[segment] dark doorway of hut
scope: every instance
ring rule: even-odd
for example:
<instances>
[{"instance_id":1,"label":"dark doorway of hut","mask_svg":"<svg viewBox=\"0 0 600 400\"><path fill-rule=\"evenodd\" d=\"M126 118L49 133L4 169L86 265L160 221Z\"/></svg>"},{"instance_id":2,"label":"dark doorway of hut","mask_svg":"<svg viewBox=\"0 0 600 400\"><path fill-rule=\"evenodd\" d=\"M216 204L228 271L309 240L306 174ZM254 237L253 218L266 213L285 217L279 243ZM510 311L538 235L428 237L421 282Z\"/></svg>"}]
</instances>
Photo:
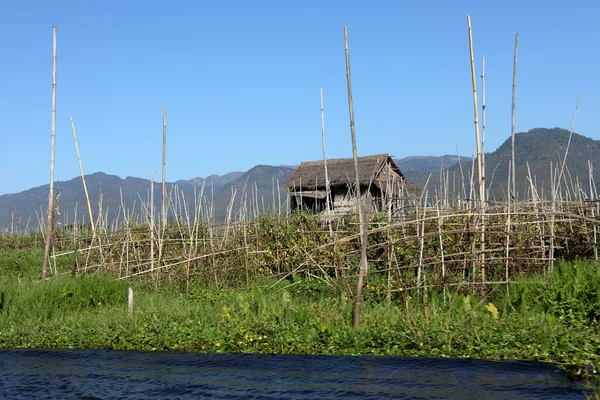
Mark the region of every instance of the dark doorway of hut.
<instances>
[{"instance_id":1,"label":"dark doorway of hut","mask_svg":"<svg viewBox=\"0 0 600 400\"><path fill-rule=\"evenodd\" d=\"M326 191L304 191L295 195L291 196L290 203L292 210L300 210L309 212L314 214L323 212L327 210ZM332 202L330 200L330 209L331 207Z\"/></svg>"}]
</instances>

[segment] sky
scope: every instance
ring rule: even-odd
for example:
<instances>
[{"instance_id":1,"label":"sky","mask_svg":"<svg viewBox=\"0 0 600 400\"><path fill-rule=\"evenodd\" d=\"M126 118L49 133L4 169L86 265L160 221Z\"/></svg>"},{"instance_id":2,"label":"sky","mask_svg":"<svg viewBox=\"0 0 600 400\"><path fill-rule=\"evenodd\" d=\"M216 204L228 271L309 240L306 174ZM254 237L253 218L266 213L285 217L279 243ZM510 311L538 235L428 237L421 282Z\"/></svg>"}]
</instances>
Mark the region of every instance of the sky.
<instances>
[{"instance_id":1,"label":"sky","mask_svg":"<svg viewBox=\"0 0 600 400\"><path fill-rule=\"evenodd\" d=\"M485 56L486 94L486 151L493 151L510 137L512 76L515 33L519 34L515 121L517 133L538 127L571 129L576 101L580 94L575 132L600 140L600 94L599 81L600 3L596 1L428 1L370 0L238 1L70 0L4 0L0 20L1 56L0 69L0 134L1 139L0 194L13 193L49 183L52 83L52 27L57 26L57 89L55 181L67 180L80 175L69 118L74 120L85 174L101 172L118 175L161 179L163 107L167 107L167 181L247 170L258 164L289 165L322 158L319 88L323 88L327 158L352 157L345 68L344 26L348 26L357 149L359 155L387 153L396 157L452 154L471 155L475 147L467 14L471 14L478 90L481 90L481 58Z\"/></svg>"}]
</instances>

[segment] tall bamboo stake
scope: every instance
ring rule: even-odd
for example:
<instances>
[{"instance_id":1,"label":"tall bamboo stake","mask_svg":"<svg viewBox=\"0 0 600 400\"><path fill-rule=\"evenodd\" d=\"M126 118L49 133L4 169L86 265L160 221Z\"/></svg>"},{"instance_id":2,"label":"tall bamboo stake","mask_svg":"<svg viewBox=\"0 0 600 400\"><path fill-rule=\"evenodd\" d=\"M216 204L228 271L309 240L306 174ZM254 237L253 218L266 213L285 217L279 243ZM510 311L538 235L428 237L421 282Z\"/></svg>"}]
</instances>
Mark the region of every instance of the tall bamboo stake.
<instances>
[{"instance_id":1,"label":"tall bamboo stake","mask_svg":"<svg viewBox=\"0 0 600 400\"><path fill-rule=\"evenodd\" d=\"M591 210L591 216L593 220L595 217L595 200L597 200L595 196L594 189L593 166L592 162L588 159L588 175L590 191L589 198L592 203ZM593 225L593 232L594 256L596 260L598 260L598 256L597 233L597 225L595 222Z\"/></svg>"},{"instance_id":2,"label":"tall bamboo stake","mask_svg":"<svg viewBox=\"0 0 600 400\"><path fill-rule=\"evenodd\" d=\"M359 229L361 244L361 257L353 318L353 325L355 330L359 327L361 303L364 278L367 268L366 245L366 241L368 234L368 228L365 224L365 219L363 213L357 155L352 94L351 77L348 36L348 29L346 25L344 29L345 51L347 83L349 115L355 175L355 193L357 204L357 208L359 220Z\"/></svg>"},{"instance_id":3,"label":"tall bamboo stake","mask_svg":"<svg viewBox=\"0 0 600 400\"><path fill-rule=\"evenodd\" d=\"M151 271L154 271L154 243L155 239L154 222L154 169L151 173L150 192L150 210L149 208L150 214L150 243Z\"/></svg>"},{"instance_id":4,"label":"tall bamboo stake","mask_svg":"<svg viewBox=\"0 0 600 400\"><path fill-rule=\"evenodd\" d=\"M458 144L456 144L456 148L458 163L461 175L462 183L463 195L464 201L467 201L467 194L466 192L465 179L462 164L460 157L458 146Z\"/></svg>"},{"instance_id":5,"label":"tall bamboo stake","mask_svg":"<svg viewBox=\"0 0 600 400\"><path fill-rule=\"evenodd\" d=\"M41 280L45 282L47 275L47 267L53 233L54 222L53 218L54 214L53 206L54 190L54 166L55 144L56 120L56 71L57 67L56 44L56 26L53 26L53 64L52 87L52 100L51 123L51 140L50 163L50 178L48 199L47 222L44 255L42 269L42 275Z\"/></svg>"},{"instance_id":6,"label":"tall bamboo stake","mask_svg":"<svg viewBox=\"0 0 600 400\"><path fill-rule=\"evenodd\" d=\"M445 200L443 192L443 181L444 177L443 172L444 171L443 166L443 157L440 157L439 180L438 178L438 189L436 192L440 191L439 192L439 196L441 201L444 202ZM445 207L445 203L443 206Z\"/></svg>"},{"instance_id":7,"label":"tall bamboo stake","mask_svg":"<svg viewBox=\"0 0 600 400\"><path fill-rule=\"evenodd\" d=\"M507 283L509 279L509 266L510 244L511 222L511 197L509 194L507 197L507 206L506 210L507 214L506 223L505 246L505 279ZM510 191L510 180L512 176L511 172L512 166L511 160L509 161L508 170L508 174L507 191ZM508 290L508 284L507 287Z\"/></svg>"},{"instance_id":8,"label":"tall bamboo stake","mask_svg":"<svg viewBox=\"0 0 600 400\"><path fill-rule=\"evenodd\" d=\"M554 264L554 252L555 234L554 223L555 225L556 204L556 200L557 192L555 180L553 173L552 161L551 160L550 169L550 175L551 193L552 193L551 197L552 201L551 206L551 212L550 233L550 237L549 256L550 262L549 271L552 272Z\"/></svg>"},{"instance_id":9,"label":"tall bamboo stake","mask_svg":"<svg viewBox=\"0 0 600 400\"><path fill-rule=\"evenodd\" d=\"M513 68L512 95L511 122L511 146L512 174L511 178L512 180L512 193L510 194L516 198L516 174L515 151L515 144L514 140L515 134L515 123L516 89L517 55L518 57L518 40L519 36L517 32L515 39L514 55Z\"/></svg>"},{"instance_id":10,"label":"tall bamboo stake","mask_svg":"<svg viewBox=\"0 0 600 400\"><path fill-rule=\"evenodd\" d=\"M469 196L470 204L470 208L474 208L477 204L477 200L476 198L477 196L474 189L474 185L475 167L476 156L475 152L472 152L472 159L470 177Z\"/></svg>"},{"instance_id":11,"label":"tall bamboo stake","mask_svg":"<svg viewBox=\"0 0 600 400\"><path fill-rule=\"evenodd\" d=\"M391 169L391 165L388 164L387 169L388 176L392 176L391 186L389 181L386 182L386 188L385 195L387 210L387 222L388 228L386 232L387 234L387 240L390 245L391 246L387 246L386 253L386 257L388 262L387 283L387 298L388 306L391 305L391 285L392 261L394 254L394 247L391 234L389 227L392 223L392 204L394 200L394 189L396 186L395 177L392 173ZM336 279L338 274L336 269Z\"/></svg>"},{"instance_id":12,"label":"tall bamboo stake","mask_svg":"<svg viewBox=\"0 0 600 400\"><path fill-rule=\"evenodd\" d=\"M479 199L482 203L485 201L484 192L484 178L482 168L482 154L481 141L479 129L478 112L477 90L476 85L476 79L474 59L473 52L472 33L471 20L470 15L467 15L468 21L468 28L469 40L471 69L473 93L474 113L474 122L475 130L478 165L479 191Z\"/></svg>"},{"instance_id":13,"label":"tall bamboo stake","mask_svg":"<svg viewBox=\"0 0 600 400\"><path fill-rule=\"evenodd\" d=\"M442 228L443 222L443 217L441 217L439 203L436 204L437 209L438 225L439 244L440 250L440 257L441 263L442 277L445 283L445 259L444 255L443 236L443 232Z\"/></svg>"},{"instance_id":14,"label":"tall bamboo stake","mask_svg":"<svg viewBox=\"0 0 600 400\"><path fill-rule=\"evenodd\" d=\"M321 123L322 145L325 175L326 185L326 200L327 218L329 229L330 236L333 237L333 231L331 222L330 197L330 184L328 174L326 150L324 119L323 91L320 87L320 103Z\"/></svg>"},{"instance_id":15,"label":"tall bamboo stake","mask_svg":"<svg viewBox=\"0 0 600 400\"><path fill-rule=\"evenodd\" d=\"M94 220L89 195L87 188L82 162L79 150L77 137L73 118L71 118L71 123L73 135L76 151L77 156L84 189L84 193L86 197L88 211L90 219L90 223L92 231L92 237L90 245L90 249L93 246L97 236L98 237L99 247L99 251L102 259L103 258L102 251L102 244L101 237L96 235L95 221ZM91 252L88 250L88 259ZM87 258L86 260L86 268L87 266ZM99 216L101 213L99 211Z\"/></svg>"},{"instance_id":16,"label":"tall bamboo stake","mask_svg":"<svg viewBox=\"0 0 600 400\"><path fill-rule=\"evenodd\" d=\"M421 285L425 283L424 275L423 256L424 249L425 231L425 222L427 210L427 200L428 192L429 191L425 190L425 200L422 205L423 207L423 213L421 218L418 217L418 206L417 209L416 218L415 222L417 235L420 241L419 252L419 261L417 273L417 288L421 288Z\"/></svg>"},{"instance_id":17,"label":"tall bamboo stake","mask_svg":"<svg viewBox=\"0 0 600 400\"><path fill-rule=\"evenodd\" d=\"M278 177L277 179L277 185L278 203L278 211L277 215L280 216L281 216L281 188Z\"/></svg>"},{"instance_id":18,"label":"tall bamboo stake","mask_svg":"<svg viewBox=\"0 0 600 400\"><path fill-rule=\"evenodd\" d=\"M81 159L75 127L73 118L71 117L70 122L71 120L72 131L78 160L84 191L86 198L90 220L92 231L92 235L95 236L95 227L93 215L89 196L85 179L85 177Z\"/></svg>"},{"instance_id":19,"label":"tall bamboo stake","mask_svg":"<svg viewBox=\"0 0 600 400\"><path fill-rule=\"evenodd\" d=\"M485 149L486 127L486 102L485 79L485 58L486 57L482 56L482 71L481 75L482 87L482 118L481 135L482 171L483 176L483 180L485 183ZM485 202L487 199L485 187L484 183L482 193L483 193L483 197L482 202Z\"/></svg>"},{"instance_id":20,"label":"tall bamboo stake","mask_svg":"<svg viewBox=\"0 0 600 400\"><path fill-rule=\"evenodd\" d=\"M564 157L562 161L561 168L559 173L557 182L560 186L560 182L563 176L567 158L574 130L578 108L579 98L580 98L580 94L578 94L576 105L572 122L572 126L570 132L566 148ZM567 186L567 192L568 190L568 183Z\"/></svg>"},{"instance_id":21,"label":"tall bamboo stake","mask_svg":"<svg viewBox=\"0 0 600 400\"><path fill-rule=\"evenodd\" d=\"M162 221L162 225L163 231L166 227L167 223L167 208L166 201L167 203L166 182L166 153L167 131L167 107L163 107L163 133L162 156L162 196L161 203L162 207L161 211Z\"/></svg>"},{"instance_id":22,"label":"tall bamboo stake","mask_svg":"<svg viewBox=\"0 0 600 400\"><path fill-rule=\"evenodd\" d=\"M481 221L481 237L480 249L481 253L480 257L482 282L486 282L485 275L485 268L486 270L485 261L485 210L486 206L485 181L485 117L486 113L485 92L485 57L482 55L482 72L481 76L482 82L482 130L481 134L482 138L481 151L481 168L483 176L482 177L480 192L482 197L481 200L481 207L480 209L481 213L480 217Z\"/></svg>"}]
</instances>

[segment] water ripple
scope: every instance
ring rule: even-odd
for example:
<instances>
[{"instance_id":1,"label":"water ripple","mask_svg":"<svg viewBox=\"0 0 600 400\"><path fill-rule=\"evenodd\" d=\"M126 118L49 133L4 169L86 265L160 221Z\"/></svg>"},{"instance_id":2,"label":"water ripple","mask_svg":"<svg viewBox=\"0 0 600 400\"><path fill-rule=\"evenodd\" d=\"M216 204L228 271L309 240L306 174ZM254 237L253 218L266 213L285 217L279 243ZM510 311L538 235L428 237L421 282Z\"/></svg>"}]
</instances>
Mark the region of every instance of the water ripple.
<instances>
[{"instance_id":1,"label":"water ripple","mask_svg":"<svg viewBox=\"0 0 600 400\"><path fill-rule=\"evenodd\" d=\"M99 350L0 350L0 398L31 399L77 398L82 399L137 399L141 398L184 399L207 397L218 399L304 399L308 398L415 399L479 399L483 398L504 399L585 399L582 385L571 381L562 373L550 366L535 363L517 362L491 362L474 360L389 357L357 357L247 354L204 354L169 352L150 352Z\"/></svg>"}]
</instances>

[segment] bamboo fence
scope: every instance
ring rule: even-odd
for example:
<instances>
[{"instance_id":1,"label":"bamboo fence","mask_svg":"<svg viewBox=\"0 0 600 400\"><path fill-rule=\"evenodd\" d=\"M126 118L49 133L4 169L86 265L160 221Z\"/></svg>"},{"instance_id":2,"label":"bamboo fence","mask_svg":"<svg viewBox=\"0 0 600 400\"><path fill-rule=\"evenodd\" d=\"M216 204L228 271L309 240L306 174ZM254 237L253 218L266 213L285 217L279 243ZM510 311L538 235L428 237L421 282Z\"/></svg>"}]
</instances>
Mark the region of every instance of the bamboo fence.
<instances>
[{"instance_id":1,"label":"bamboo fence","mask_svg":"<svg viewBox=\"0 0 600 400\"><path fill-rule=\"evenodd\" d=\"M356 280L361 260L361 225L356 212L341 214L282 213L280 204L272 204L272 209L256 214L258 202L253 188L240 194L243 200L235 211L231 201L227 221L219 224L211 215L213 208L211 199L202 189L190 207L182 192L173 189L169 198L169 220L166 227L153 223L161 210L155 210L151 196L145 201L140 200L140 212L124 206L115 221L108 221L108 209L97 216L93 232L89 223L62 225L55 231L51 258L53 275L110 272L122 279L145 278L161 281L200 282L223 284L250 285L256 277L265 275L287 280L297 276L328 281L333 278ZM556 181L550 199L541 198L532 180L527 200L487 201L484 208L479 202L459 197L443 198L441 193L464 193L466 189L451 191L446 187L436 188L434 197L426 189L418 198L401 191L385 197L379 212L366 214L366 252L368 260L368 279L385 279L388 284L388 295L410 289L461 287L471 290L506 285L524 273L550 273L556 259L598 258L597 240L600 206L591 168L589 186L586 191L580 183L563 191L562 186ZM482 236L482 220L486 226ZM511 185L509 172L508 191ZM557 164L555 178L560 168Z\"/></svg>"}]
</instances>

